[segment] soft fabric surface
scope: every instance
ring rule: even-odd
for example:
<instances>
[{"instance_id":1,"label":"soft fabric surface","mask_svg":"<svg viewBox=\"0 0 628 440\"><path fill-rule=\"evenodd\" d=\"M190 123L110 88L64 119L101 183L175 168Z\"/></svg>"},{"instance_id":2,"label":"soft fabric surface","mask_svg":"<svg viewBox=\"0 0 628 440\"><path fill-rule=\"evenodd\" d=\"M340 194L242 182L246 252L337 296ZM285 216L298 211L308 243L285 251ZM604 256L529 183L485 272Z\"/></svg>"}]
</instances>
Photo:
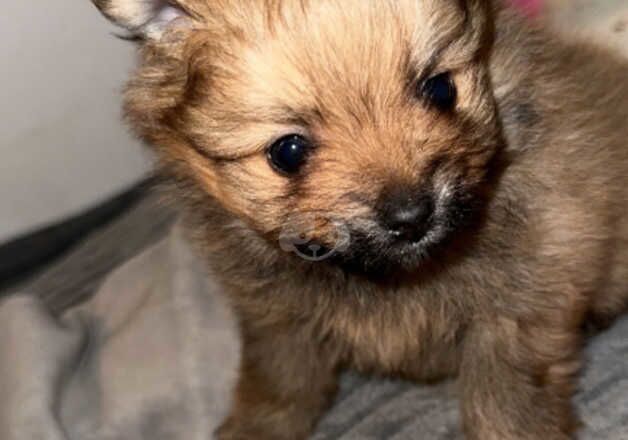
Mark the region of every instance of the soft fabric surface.
<instances>
[{"instance_id":1,"label":"soft fabric surface","mask_svg":"<svg viewBox=\"0 0 628 440\"><path fill-rule=\"evenodd\" d=\"M0 290L5 289L27 278L43 266L68 250L90 232L107 223L126 211L145 195L146 191L158 181L156 178L147 178L116 196L77 215L46 226L38 230L16 238L6 243L0 243Z\"/></svg>"},{"instance_id":2,"label":"soft fabric surface","mask_svg":"<svg viewBox=\"0 0 628 440\"><path fill-rule=\"evenodd\" d=\"M56 320L42 300L32 295L17 295L7 298L0 307L0 383L3 399L0 411L0 436L3 440L58 439L102 440L125 439L208 439L213 429L223 416L237 369L239 349L233 320L216 287L175 231L112 274L89 301L69 310Z\"/></svg>"},{"instance_id":3,"label":"soft fabric surface","mask_svg":"<svg viewBox=\"0 0 628 440\"><path fill-rule=\"evenodd\" d=\"M182 238L177 226L167 235L107 277L98 290L86 302L55 315L46 301L51 299L27 294L13 294L0 303L0 388L3 398L0 408L0 437L4 440L179 440L209 439L228 408L239 355L239 345L234 321L217 286ZM347 374L335 406L325 417L313 439L318 440L344 439L461 439L454 382L425 387L398 381L368 379ZM586 427L581 434L582 439L628 439L628 318L591 342L577 403ZM129 216L121 221L129 226L145 225L147 218ZM76 256L80 259L89 253L89 242ZM100 246L106 245L97 236L91 239ZM115 248L115 237L111 235L108 247ZM66 270L78 262L64 261ZM112 227L119 234L125 230Z\"/></svg>"}]
</instances>

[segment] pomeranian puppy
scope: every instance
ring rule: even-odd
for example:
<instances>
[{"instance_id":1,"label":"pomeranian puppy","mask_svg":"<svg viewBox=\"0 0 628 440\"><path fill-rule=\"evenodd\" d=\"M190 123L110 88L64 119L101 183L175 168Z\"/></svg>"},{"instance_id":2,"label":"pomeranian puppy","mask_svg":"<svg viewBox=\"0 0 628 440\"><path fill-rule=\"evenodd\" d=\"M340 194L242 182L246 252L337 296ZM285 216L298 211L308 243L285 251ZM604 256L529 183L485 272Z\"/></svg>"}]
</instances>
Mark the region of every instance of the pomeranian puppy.
<instances>
[{"instance_id":1,"label":"pomeranian puppy","mask_svg":"<svg viewBox=\"0 0 628 440\"><path fill-rule=\"evenodd\" d=\"M238 317L244 347L232 412L217 433L218 439L291 440L306 438L334 395L339 371L344 368L424 382L457 375L466 437L481 440L572 438L579 422L570 402L580 361L585 322L607 323L625 309L628 299L628 65L615 56L583 43L568 43L524 22L496 1L473 0L94 0L101 12L140 40L141 61L126 90L126 115L137 134L155 148L160 167L176 180L179 197L185 202L190 238L225 290Z\"/></svg>"}]
</instances>

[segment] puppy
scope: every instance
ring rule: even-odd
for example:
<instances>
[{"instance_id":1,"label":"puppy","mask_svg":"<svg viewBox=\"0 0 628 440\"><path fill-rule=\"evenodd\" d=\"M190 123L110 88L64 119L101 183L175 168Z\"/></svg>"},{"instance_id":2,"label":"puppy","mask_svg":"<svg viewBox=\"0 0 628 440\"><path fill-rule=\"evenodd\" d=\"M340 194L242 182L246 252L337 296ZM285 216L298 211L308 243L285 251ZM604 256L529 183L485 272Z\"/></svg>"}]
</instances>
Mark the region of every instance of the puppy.
<instances>
[{"instance_id":1,"label":"puppy","mask_svg":"<svg viewBox=\"0 0 628 440\"><path fill-rule=\"evenodd\" d=\"M618 58L586 44L563 42L541 29L532 29L497 3L476 0L94 0L102 12L141 41L141 62L126 90L126 115L137 134L155 148L161 168L177 182L178 197L184 200L191 239L228 294L238 317L244 349L233 409L217 433L218 439L292 440L306 438L334 395L339 370L346 368L424 382L458 375L464 429L468 439L571 439L579 423L571 404L587 318L605 324L624 309L628 301L628 88L627 65Z\"/></svg>"}]
</instances>

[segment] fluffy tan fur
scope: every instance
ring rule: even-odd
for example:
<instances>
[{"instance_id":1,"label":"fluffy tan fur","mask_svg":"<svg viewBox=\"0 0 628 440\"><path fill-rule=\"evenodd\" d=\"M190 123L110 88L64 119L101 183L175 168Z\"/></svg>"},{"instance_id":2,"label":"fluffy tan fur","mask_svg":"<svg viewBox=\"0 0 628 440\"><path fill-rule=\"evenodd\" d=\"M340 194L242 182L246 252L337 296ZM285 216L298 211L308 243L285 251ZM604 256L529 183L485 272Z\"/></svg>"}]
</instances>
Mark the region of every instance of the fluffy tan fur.
<instances>
[{"instance_id":1,"label":"fluffy tan fur","mask_svg":"<svg viewBox=\"0 0 628 440\"><path fill-rule=\"evenodd\" d=\"M221 439L305 439L334 394L338 372L344 368L423 381L458 375L464 427L468 439L570 439L579 424L570 402L579 365L583 331L587 316L603 324L623 311L628 301L628 125L628 66L613 55L583 43L565 43L544 30L525 26L507 10L483 0L178 0L185 17L157 39L152 36L141 44L141 62L126 91L126 114L136 132L156 149L161 167L177 181L178 196L186 202L190 236L222 282L239 317L243 341L243 357L234 408L217 435ZM430 186L434 191L467 190L481 207L476 223L460 232L446 249L425 261L414 271L374 280L328 262L308 262L282 250L277 237L293 215L311 214L333 219L368 234L374 222L376 199L387 187ZM302 133L316 140L317 151L296 179L278 174L268 165L265 150L271 142L287 133ZM442 115L416 97L414 86L428 75L449 70L459 90L456 111ZM140 0L98 1L106 15L125 26ZM312 225L312 234L323 243L331 243L334 230L329 220Z\"/></svg>"}]
</instances>

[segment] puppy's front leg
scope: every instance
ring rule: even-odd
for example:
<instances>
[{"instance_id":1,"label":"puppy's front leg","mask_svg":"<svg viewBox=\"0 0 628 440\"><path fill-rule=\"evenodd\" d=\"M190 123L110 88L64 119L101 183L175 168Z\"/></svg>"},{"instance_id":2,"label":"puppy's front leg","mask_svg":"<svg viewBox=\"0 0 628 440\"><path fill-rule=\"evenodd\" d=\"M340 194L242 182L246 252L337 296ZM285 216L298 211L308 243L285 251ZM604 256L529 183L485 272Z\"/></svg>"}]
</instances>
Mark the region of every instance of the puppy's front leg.
<instances>
[{"instance_id":1,"label":"puppy's front leg","mask_svg":"<svg viewBox=\"0 0 628 440\"><path fill-rule=\"evenodd\" d=\"M537 327L519 323L513 320L497 318L497 322L477 324L470 332L469 338L466 342L460 377L464 429L468 440L570 440L578 424L570 401L574 390L574 378L579 365L580 335L575 331L569 331L564 328Z\"/></svg>"},{"instance_id":2,"label":"puppy's front leg","mask_svg":"<svg viewBox=\"0 0 628 440\"><path fill-rule=\"evenodd\" d=\"M235 392L235 398L230 415L217 432L217 439L222 440L298 440L307 438L321 414L328 405L336 390L337 378L335 359L331 351L323 345L315 342L316 338L309 335L302 328L298 329L291 326L267 328L255 327L250 324L243 326L242 332L243 344L239 379Z\"/></svg>"}]
</instances>

